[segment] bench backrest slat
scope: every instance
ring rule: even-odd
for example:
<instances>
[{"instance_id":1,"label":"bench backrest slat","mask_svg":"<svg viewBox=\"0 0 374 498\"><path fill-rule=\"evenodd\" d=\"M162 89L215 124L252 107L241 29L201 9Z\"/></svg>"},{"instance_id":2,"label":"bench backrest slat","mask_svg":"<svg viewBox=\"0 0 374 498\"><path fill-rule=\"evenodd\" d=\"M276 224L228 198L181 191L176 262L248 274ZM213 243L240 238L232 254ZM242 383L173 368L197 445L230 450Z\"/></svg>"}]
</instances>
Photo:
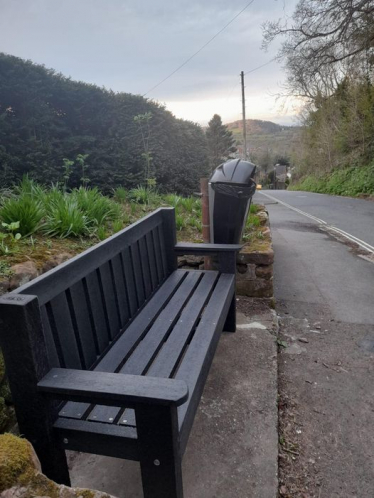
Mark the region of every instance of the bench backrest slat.
<instances>
[{"instance_id":1,"label":"bench backrest slat","mask_svg":"<svg viewBox=\"0 0 374 498\"><path fill-rule=\"evenodd\" d=\"M36 295L38 299L50 366L81 369L90 369L98 357L116 337L170 273L173 266L167 258L173 248L175 237L170 236L170 221L175 211L167 208L158 210L108 239L16 290L16 294Z\"/></svg>"}]
</instances>

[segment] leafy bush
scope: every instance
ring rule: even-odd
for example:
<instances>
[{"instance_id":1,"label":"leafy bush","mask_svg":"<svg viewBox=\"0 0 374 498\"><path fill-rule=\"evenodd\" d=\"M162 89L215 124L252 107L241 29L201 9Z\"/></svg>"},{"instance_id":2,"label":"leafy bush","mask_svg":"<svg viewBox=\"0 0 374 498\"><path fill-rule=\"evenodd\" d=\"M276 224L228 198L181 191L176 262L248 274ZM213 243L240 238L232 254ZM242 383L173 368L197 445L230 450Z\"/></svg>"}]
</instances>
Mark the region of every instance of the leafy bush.
<instances>
[{"instance_id":1,"label":"leafy bush","mask_svg":"<svg viewBox=\"0 0 374 498\"><path fill-rule=\"evenodd\" d=\"M99 226L109 221L113 221L119 218L121 214L121 209L118 204L107 197L103 196L98 190L97 188L91 189L82 187L72 192L71 196L76 199L78 206L86 216L87 219L87 223L93 226Z\"/></svg>"},{"instance_id":2,"label":"leafy bush","mask_svg":"<svg viewBox=\"0 0 374 498\"><path fill-rule=\"evenodd\" d=\"M79 207L77 201L74 197L68 195L64 195L59 199L54 201L50 204L43 230L47 236L65 238L69 236L75 236L73 237L88 235L90 234L89 223L87 222L87 218Z\"/></svg>"},{"instance_id":3,"label":"leafy bush","mask_svg":"<svg viewBox=\"0 0 374 498\"><path fill-rule=\"evenodd\" d=\"M261 221L259 217L255 214L250 214L247 219L246 224L249 227L259 227L261 223Z\"/></svg>"},{"instance_id":4,"label":"leafy bush","mask_svg":"<svg viewBox=\"0 0 374 498\"><path fill-rule=\"evenodd\" d=\"M129 195L130 200L131 200L140 204L146 204L148 203L149 191L147 188L140 186L137 187L130 190Z\"/></svg>"},{"instance_id":5,"label":"leafy bush","mask_svg":"<svg viewBox=\"0 0 374 498\"><path fill-rule=\"evenodd\" d=\"M120 203L124 203L127 201L129 192L128 191L128 190L123 187L117 187L117 188L113 190L113 197L115 201Z\"/></svg>"},{"instance_id":6,"label":"leafy bush","mask_svg":"<svg viewBox=\"0 0 374 498\"><path fill-rule=\"evenodd\" d=\"M290 190L300 190L337 195L355 196L361 194L374 195L374 162L366 166L352 167L342 169L338 169L326 175L320 176L310 175L299 182L291 184Z\"/></svg>"},{"instance_id":7,"label":"leafy bush","mask_svg":"<svg viewBox=\"0 0 374 498\"><path fill-rule=\"evenodd\" d=\"M2 222L9 224L19 222L19 233L23 236L30 235L40 228L42 220L45 214L45 210L43 204L38 198L34 197L27 193L22 193L18 196L9 198L4 201L2 206L0 209L0 218Z\"/></svg>"},{"instance_id":8,"label":"leafy bush","mask_svg":"<svg viewBox=\"0 0 374 498\"><path fill-rule=\"evenodd\" d=\"M177 214L176 217L176 229L179 231L186 227L186 220L184 216L182 215Z\"/></svg>"},{"instance_id":9,"label":"leafy bush","mask_svg":"<svg viewBox=\"0 0 374 498\"><path fill-rule=\"evenodd\" d=\"M195 211L196 207L196 199L195 199L192 197L187 197L185 198L181 198L179 202L186 212L191 213L192 213Z\"/></svg>"},{"instance_id":10,"label":"leafy bush","mask_svg":"<svg viewBox=\"0 0 374 498\"><path fill-rule=\"evenodd\" d=\"M14 187L13 192L15 195L20 196L26 194L40 201L42 200L44 196L46 191L44 187L28 177L28 175L23 175L21 182Z\"/></svg>"},{"instance_id":11,"label":"leafy bush","mask_svg":"<svg viewBox=\"0 0 374 498\"><path fill-rule=\"evenodd\" d=\"M182 198L179 196L175 194L168 194L163 197L165 202L169 205L176 208L180 202Z\"/></svg>"},{"instance_id":12,"label":"leafy bush","mask_svg":"<svg viewBox=\"0 0 374 498\"><path fill-rule=\"evenodd\" d=\"M250 214L256 214L258 212L259 208L259 206L257 204L251 203L250 208Z\"/></svg>"}]
</instances>

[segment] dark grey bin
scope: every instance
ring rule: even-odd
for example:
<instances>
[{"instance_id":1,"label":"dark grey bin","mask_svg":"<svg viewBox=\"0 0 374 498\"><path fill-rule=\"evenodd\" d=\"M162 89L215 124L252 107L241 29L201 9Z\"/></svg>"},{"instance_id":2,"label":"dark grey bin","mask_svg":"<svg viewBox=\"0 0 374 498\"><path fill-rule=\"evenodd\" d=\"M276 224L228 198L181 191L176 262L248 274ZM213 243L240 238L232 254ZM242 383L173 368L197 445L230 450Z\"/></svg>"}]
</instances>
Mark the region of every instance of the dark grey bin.
<instances>
[{"instance_id":1,"label":"dark grey bin","mask_svg":"<svg viewBox=\"0 0 374 498\"><path fill-rule=\"evenodd\" d=\"M256 166L250 162L239 159L235 159L226 162L217 167L213 173L209 181L210 236L212 243L226 243L235 244L240 243L243 231L246 221L251 201L256 189L256 184L253 178L256 170Z\"/></svg>"}]
</instances>

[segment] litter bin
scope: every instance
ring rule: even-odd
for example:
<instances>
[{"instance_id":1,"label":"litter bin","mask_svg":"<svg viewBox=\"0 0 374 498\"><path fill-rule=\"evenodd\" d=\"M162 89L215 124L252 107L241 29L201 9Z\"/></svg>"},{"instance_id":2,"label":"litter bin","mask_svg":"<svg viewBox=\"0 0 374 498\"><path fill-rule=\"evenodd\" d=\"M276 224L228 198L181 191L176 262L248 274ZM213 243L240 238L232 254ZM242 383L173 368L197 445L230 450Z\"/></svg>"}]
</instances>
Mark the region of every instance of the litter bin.
<instances>
[{"instance_id":1,"label":"litter bin","mask_svg":"<svg viewBox=\"0 0 374 498\"><path fill-rule=\"evenodd\" d=\"M209 181L209 200L210 222L210 238L212 243L226 243L235 244L240 243L251 201L256 189L256 184L253 178L256 170L256 166L250 162L239 159L236 159L225 162L216 168Z\"/></svg>"}]
</instances>

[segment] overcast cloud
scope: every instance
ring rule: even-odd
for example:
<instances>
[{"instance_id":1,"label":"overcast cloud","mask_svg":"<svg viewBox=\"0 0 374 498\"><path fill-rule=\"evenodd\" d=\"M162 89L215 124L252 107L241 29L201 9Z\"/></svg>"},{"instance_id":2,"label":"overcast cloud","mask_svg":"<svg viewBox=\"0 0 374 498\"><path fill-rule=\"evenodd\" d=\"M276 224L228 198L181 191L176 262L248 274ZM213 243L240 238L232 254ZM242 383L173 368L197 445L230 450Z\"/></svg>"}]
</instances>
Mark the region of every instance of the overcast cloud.
<instances>
[{"instance_id":1,"label":"overcast cloud","mask_svg":"<svg viewBox=\"0 0 374 498\"><path fill-rule=\"evenodd\" d=\"M139 94L145 93L193 54L237 14L248 2L244 0L173 0L0 0L0 51L41 63L73 78L115 90ZM276 52L276 45L267 54L261 50L261 24L266 20L275 20L293 12L297 0L254 0L252 5L206 48L170 79L151 92L146 96L164 103L177 116L205 124L216 111L227 122L241 117L239 74L241 70L247 71L272 59ZM274 62L246 77L247 118L270 119L277 122L291 123L291 107L280 113L275 97L285 77L282 68Z\"/></svg>"}]
</instances>

